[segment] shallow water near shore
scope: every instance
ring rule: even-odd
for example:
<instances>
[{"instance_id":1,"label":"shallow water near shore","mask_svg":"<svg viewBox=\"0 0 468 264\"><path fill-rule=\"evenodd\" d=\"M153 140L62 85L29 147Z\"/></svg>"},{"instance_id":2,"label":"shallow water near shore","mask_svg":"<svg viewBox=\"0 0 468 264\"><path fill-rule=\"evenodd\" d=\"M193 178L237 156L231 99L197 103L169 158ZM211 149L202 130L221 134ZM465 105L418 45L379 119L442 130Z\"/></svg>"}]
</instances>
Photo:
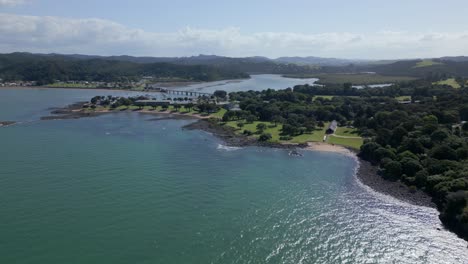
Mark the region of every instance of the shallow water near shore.
<instances>
[{"instance_id":1,"label":"shallow water near shore","mask_svg":"<svg viewBox=\"0 0 468 264\"><path fill-rule=\"evenodd\" d=\"M357 163L355 159L335 153L303 151L304 157L290 157L287 150L254 147L240 148L226 148L218 139L202 131L181 129L191 120L170 120L148 121L151 117L134 113L120 113L79 120L38 121L0 129L1 148L0 193L0 263L347 263L389 263L465 263L468 258L467 243L442 228L436 210L407 204L373 192L357 182L354 173Z\"/></svg>"}]
</instances>

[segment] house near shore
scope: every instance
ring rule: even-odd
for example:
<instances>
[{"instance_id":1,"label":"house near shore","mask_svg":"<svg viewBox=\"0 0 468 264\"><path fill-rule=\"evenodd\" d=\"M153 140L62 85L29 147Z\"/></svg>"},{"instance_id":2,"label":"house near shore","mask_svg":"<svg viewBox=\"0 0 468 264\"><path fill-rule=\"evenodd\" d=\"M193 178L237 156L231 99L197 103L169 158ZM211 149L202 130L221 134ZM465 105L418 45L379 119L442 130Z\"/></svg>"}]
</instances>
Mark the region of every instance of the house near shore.
<instances>
[{"instance_id":1,"label":"house near shore","mask_svg":"<svg viewBox=\"0 0 468 264\"><path fill-rule=\"evenodd\" d=\"M333 134L335 133L337 128L338 128L337 121L335 120L333 120L330 124L327 130L326 129L326 134Z\"/></svg>"}]
</instances>

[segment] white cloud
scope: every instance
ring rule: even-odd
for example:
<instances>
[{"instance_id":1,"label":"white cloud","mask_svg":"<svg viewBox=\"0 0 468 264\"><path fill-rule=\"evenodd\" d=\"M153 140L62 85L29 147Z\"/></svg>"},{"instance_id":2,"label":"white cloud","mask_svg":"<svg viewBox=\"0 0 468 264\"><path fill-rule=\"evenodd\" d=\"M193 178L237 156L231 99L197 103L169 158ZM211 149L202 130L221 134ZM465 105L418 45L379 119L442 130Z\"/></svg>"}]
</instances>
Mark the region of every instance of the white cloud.
<instances>
[{"instance_id":1,"label":"white cloud","mask_svg":"<svg viewBox=\"0 0 468 264\"><path fill-rule=\"evenodd\" d=\"M25 0L0 0L0 7L3 6L14 6L23 4L27 1Z\"/></svg>"},{"instance_id":2,"label":"white cloud","mask_svg":"<svg viewBox=\"0 0 468 264\"><path fill-rule=\"evenodd\" d=\"M431 32L412 33L407 32L384 31L368 34L360 34L345 32L335 32L315 34L307 34L287 32L262 32L250 34L245 34L238 28L227 28L219 30L196 29L188 27L172 33L156 33L128 27L112 21L99 19L73 19L57 17L24 16L0 13L0 52L8 52L19 51L93 54L112 55L122 54L154 56L184 56L202 54L214 54L230 56L246 56L259 55L272 57L283 56L317 56L355 58L401 58L432 57L448 55L459 55L468 54L468 32L449 33Z\"/></svg>"}]
</instances>

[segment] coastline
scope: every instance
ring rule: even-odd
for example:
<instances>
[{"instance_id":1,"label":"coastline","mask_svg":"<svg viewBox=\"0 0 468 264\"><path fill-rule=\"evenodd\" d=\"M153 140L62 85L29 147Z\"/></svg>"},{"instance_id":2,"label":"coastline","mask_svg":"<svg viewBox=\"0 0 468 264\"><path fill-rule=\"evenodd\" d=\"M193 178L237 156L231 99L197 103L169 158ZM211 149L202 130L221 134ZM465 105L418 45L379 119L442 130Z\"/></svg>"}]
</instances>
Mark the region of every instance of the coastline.
<instances>
[{"instance_id":1,"label":"coastline","mask_svg":"<svg viewBox=\"0 0 468 264\"><path fill-rule=\"evenodd\" d=\"M0 86L0 89L59 89L82 90L109 91L137 92L146 93L159 93L161 92L149 89L138 90L130 89L107 88L105 87L57 87L44 85L42 86ZM185 88L189 87L193 85L207 84L219 82L223 83L210 85L202 88L218 86L222 86L231 83L235 83L244 81L250 79L250 78L234 79L229 79L210 81L198 81L176 82L165 82L155 83L159 86L170 90L172 88Z\"/></svg>"},{"instance_id":2,"label":"coastline","mask_svg":"<svg viewBox=\"0 0 468 264\"><path fill-rule=\"evenodd\" d=\"M314 151L335 153L347 156L354 159L358 162L358 169L356 172L356 177L359 182L369 187L373 190L379 193L390 196L404 202L414 205L432 208L437 208L431 200L430 196L420 190L413 191L407 186L400 182L394 182L386 180L378 174L378 168L366 161L359 158L357 151L343 146L330 144L321 142L310 142L306 144L265 143L261 143L254 139L250 139L246 136L235 134L233 129L222 127L207 120L200 120L184 127L187 129L198 129L208 132L221 139L225 142L227 146L234 147L256 146L277 148L290 149L292 150L297 149L308 151Z\"/></svg>"},{"instance_id":3,"label":"coastline","mask_svg":"<svg viewBox=\"0 0 468 264\"><path fill-rule=\"evenodd\" d=\"M188 114L176 112L164 111L138 110L110 111L82 112L81 110L84 102L80 102L67 106L69 107L56 109L52 111L50 116L41 117L41 120L72 119L76 119L86 117L92 117L107 114L123 112L133 112L150 115L164 115L168 117L151 119L148 121L154 121L170 119L195 119L196 121L183 127L183 129L192 130L201 130L211 134L220 139L228 146L233 147L243 147L254 146L276 148L295 150L315 151L335 153L347 156L354 159L358 162L358 169L356 172L356 178L361 183L369 187L376 192L391 196L401 201L415 205L436 208L429 195L420 190L412 190L407 186L400 182L393 182L385 179L379 175L378 168L366 161L359 158L357 151L343 146L330 144L321 142L309 142L306 144L302 144L271 142L260 142L254 138L243 135L236 134L234 128L221 126L210 115Z\"/></svg>"}]
</instances>

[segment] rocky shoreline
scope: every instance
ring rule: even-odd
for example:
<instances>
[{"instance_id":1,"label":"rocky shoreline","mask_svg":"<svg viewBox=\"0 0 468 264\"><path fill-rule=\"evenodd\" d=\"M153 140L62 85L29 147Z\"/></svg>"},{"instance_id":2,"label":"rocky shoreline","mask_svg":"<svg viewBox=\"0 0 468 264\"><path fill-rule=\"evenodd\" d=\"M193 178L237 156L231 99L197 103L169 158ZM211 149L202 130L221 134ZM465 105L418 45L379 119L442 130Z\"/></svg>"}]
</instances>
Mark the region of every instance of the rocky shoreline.
<instances>
[{"instance_id":1,"label":"rocky shoreline","mask_svg":"<svg viewBox=\"0 0 468 264\"><path fill-rule=\"evenodd\" d=\"M75 103L63 108L57 108L51 109L51 114L52 115L48 116L41 117L41 120L49 120L70 119L77 119L85 117L91 117L98 116L103 114L105 113L97 112L86 112L80 111L87 102L77 102L79 103Z\"/></svg>"},{"instance_id":2,"label":"rocky shoreline","mask_svg":"<svg viewBox=\"0 0 468 264\"><path fill-rule=\"evenodd\" d=\"M354 150L347 148L354 156L358 158L359 164L359 168L357 172L357 177L360 182L377 192L391 196L397 199L414 205L436 208L436 205L431 201L431 197L422 191L420 190L412 190L406 185L400 182L395 182L384 179L378 172L378 168L370 163L358 157L356 150ZM304 150L321 151L313 148L309 148L307 144L292 144L270 143L263 143L243 135L236 134L233 128L221 126L214 122L209 120L199 120L184 127L184 129L196 129L208 132L221 139L229 146L237 147L256 146L277 148L290 149L300 149Z\"/></svg>"},{"instance_id":3,"label":"rocky shoreline","mask_svg":"<svg viewBox=\"0 0 468 264\"><path fill-rule=\"evenodd\" d=\"M375 191L381 193L391 196L399 200L415 205L419 206L423 206L432 208L436 208L436 205L432 202L431 197L427 194L420 190L412 190L406 185L398 181L392 181L384 179L378 172L378 167L374 166L369 162L359 158L359 168L357 172L357 177L360 182L369 187Z\"/></svg>"},{"instance_id":4,"label":"rocky shoreline","mask_svg":"<svg viewBox=\"0 0 468 264\"><path fill-rule=\"evenodd\" d=\"M205 131L221 139L226 145L234 147L240 147L255 146L295 150L300 149L302 150L321 151L320 148L314 148L307 144L291 144L264 142L260 142L254 138L237 134L234 128L219 125L216 120L183 114L173 114L169 112L149 112L135 111L139 113L155 115L165 115L165 117L151 119L147 121L157 121L171 119L198 119L198 120L183 127L183 129L192 130L200 130ZM366 161L359 158L356 151L352 149L346 148L351 155L358 158L360 165L357 174L358 180L365 185L376 191L393 197L399 200L415 205L436 208L435 204L431 200L430 196L420 190L412 190L403 183L390 181L385 179L379 175L378 168ZM86 112L80 111L86 102L79 102L63 108L54 109L51 116L42 117L41 120L74 119L97 116L110 113L119 113L114 111L110 112ZM336 153L343 153L340 150Z\"/></svg>"},{"instance_id":5,"label":"rocky shoreline","mask_svg":"<svg viewBox=\"0 0 468 264\"><path fill-rule=\"evenodd\" d=\"M238 147L257 146L266 147L287 149L291 149L302 148L307 146L307 144L302 145L294 144L286 144L266 142L259 142L256 138L249 137L242 135L236 134L234 128L229 127L221 126L212 120L206 119L201 119L193 123L184 126L184 129L193 130L202 130L214 135L222 140L227 145L233 147Z\"/></svg>"}]
</instances>

